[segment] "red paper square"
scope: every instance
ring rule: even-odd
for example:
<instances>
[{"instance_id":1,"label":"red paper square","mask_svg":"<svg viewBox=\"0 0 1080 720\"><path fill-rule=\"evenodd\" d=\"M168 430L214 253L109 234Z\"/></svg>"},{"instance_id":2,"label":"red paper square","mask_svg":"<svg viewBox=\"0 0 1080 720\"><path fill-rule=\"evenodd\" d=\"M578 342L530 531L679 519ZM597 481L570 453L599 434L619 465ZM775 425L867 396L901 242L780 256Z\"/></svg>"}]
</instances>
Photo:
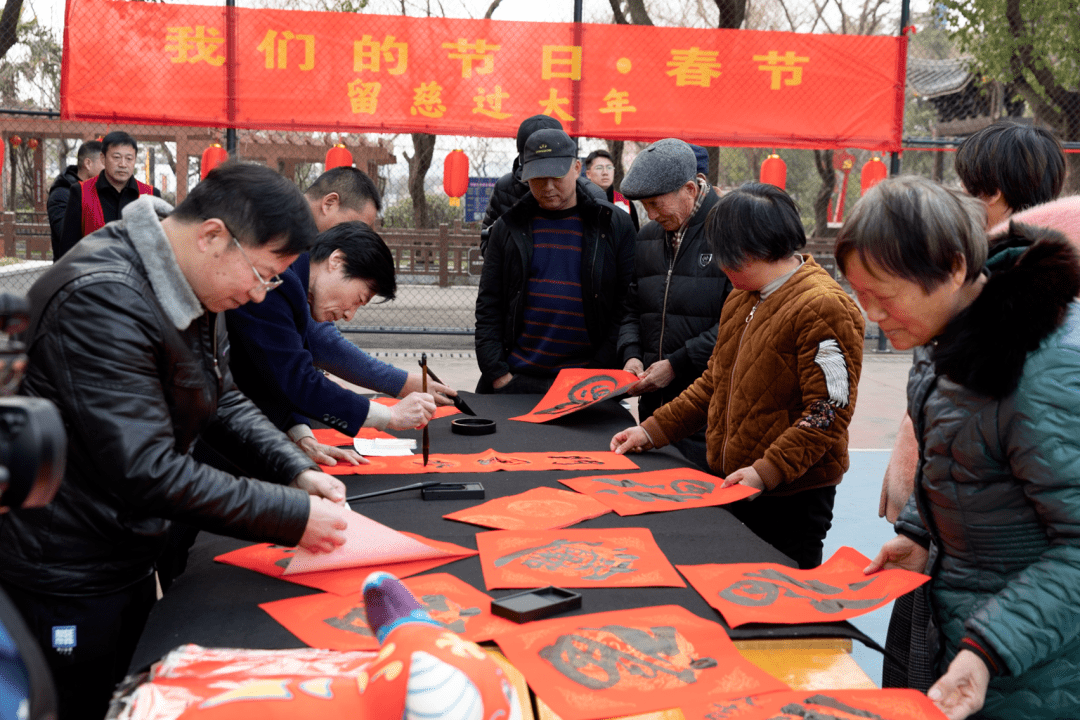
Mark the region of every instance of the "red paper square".
<instances>
[{"instance_id":1,"label":"red paper square","mask_svg":"<svg viewBox=\"0 0 1080 720\"><path fill-rule=\"evenodd\" d=\"M657 545L648 528L612 528L527 531L492 531L476 535L486 589L531 588L553 585L568 588L621 587L687 587Z\"/></svg>"},{"instance_id":2,"label":"red paper square","mask_svg":"<svg viewBox=\"0 0 1080 720\"><path fill-rule=\"evenodd\" d=\"M561 483L581 493L587 494L609 507L621 516L727 504L757 494L757 490L741 484L721 489L722 479L708 473L688 468L677 468L642 473L594 476L560 480Z\"/></svg>"},{"instance_id":3,"label":"red paper square","mask_svg":"<svg viewBox=\"0 0 1080 720\"><path fill-rule=\"evenodd\" d=\"M525 422L541 423L570 414L606 399L618 397L639 380L635 374L619 370L603 370L578 368L560 370L552 386L538 404L527 414L509 419Z\"/></svg>"},{"instance_id":4,"label":"red paper square","mask_svg":"<svg viewBox=\"0 0 1080 720\"><path fill-rule=\"evenodd\" d=\"M587 496L547 487L538 487L516 495L499 498L462 510L446 514L444 518L492 528L507 530L539 530L563 528L611 512L607 506Z\"/></svg>"},{"instance_id":5,"label":"red paper square","mask_svg":"<svg viewBox=\"0 0 1080 720\"><path fill-rule=\"evenodd\" d=\"M867 576L862 573L871 560L850 547L843 547L818 568L801 570L770 563L717 564L678 566L679 570L710 605L722 613L729 626L734 627L753 622L787 624L837 621L865 614L918 587L930 579L927 575L898 569L886 570Z\"/></svg>"},{"instance_id":6,"label":"red paper square","mask_svg":"<svg viewBox=\"0 0 1080 720\"><path fill-rule=\"evenodd\" d=\"M379 644L367 623L363 597L359 594L343 596L326 593L263 603L258 606L308 646L336 650L358 650L377 649ZM516 625L511 621L492 615L490 611L491 597L446 572L403 579L403 583L424 606L431 616L465 639L475 642L490 640L495 634L512 630Z\"/></svg>"},{"instance_id":7,"label":"red paper square","mask_svg":"<svg viewBox=\"0 0 1080 720\"><path fill-rule=\"evenodd\" d=\"M347 595L360 592L368 575L376 571L386 571L400 578L408 577L477 554L477 552L454 544L425 538L411 533L401 533L449 553L446 557L407 562L366 566L339 570L319 571L284 576L284 571L296 549L266 543L249 546L214 557L215 561L233 565L257 572L289 582L326 591L338 595Z\"/></svg>"},{"instance_id":8,"label":"red paper square","mask_svg":"<svg viewBox=\"0 0 1080 720\"><path fill-rule=\"evenodd\" d=\"M841 720L945 720L946 716L921 692L909 689L860 689L856 690L824 690L782 691L725 701L712 701L703 706L682 705L681 709L686 720L801 720L805 718L835 718Z\"/></svg>"},{"instance_id":9,"label":"red paper square","mask_svg":"<svg viewBox=\"0 0 1080 720\"><path fill-rule=\"evenodd\" d=\"M667 709L684 705L703 706L715 701L769 691L786 690L786 686L742 657L719 624L701 618L678 606L658 606L546 620L527 624L515 632L497 635L496 640L506 657L521 672L538 696L564 720L593 720Z\"/></svg>"}]
</instances>

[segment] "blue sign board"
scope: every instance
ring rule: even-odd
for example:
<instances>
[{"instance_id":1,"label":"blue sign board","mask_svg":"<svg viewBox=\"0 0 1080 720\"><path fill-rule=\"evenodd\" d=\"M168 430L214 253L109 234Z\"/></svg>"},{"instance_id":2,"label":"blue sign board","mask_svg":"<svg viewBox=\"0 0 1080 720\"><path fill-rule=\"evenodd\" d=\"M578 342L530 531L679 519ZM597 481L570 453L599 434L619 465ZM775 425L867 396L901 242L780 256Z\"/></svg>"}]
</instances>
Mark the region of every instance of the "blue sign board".
<instances>
[{"instance_id":1,"label":"blue sign board","mask_svg":"<svg viewBox=\"0 0 1080 720\"><path fill-rule=\"evenodd\" d=\"M498 178L490 177L470 177L467 191L464 199L465 211L465 222L479 222L483 220L495 184Z\"/></svg>"}]
</instances>

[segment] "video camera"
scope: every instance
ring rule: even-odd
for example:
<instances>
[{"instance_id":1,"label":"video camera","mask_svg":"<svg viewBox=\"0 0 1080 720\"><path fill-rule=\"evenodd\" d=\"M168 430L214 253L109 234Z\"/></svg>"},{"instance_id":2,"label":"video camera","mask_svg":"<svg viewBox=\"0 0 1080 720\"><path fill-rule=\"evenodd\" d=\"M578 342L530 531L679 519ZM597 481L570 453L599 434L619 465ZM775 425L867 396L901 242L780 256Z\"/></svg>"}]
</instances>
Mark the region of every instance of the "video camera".
<instances>
[{"instance_id":1,"label":"video camera","mask_svg":"<svg viewBox=\"0 0 1080 720\"><path fill-rule=\"evenodd\" d=\"M25 299L8 293L0 293L0 406L0 513L12 509L40 507L50 503L64 475L67 443L66 433L59 411L53 403L41 398L12 396L19 386L26 368L26 346L16 337L27 329L29 322L29 306Z\"/></svg>"}]
</instances>

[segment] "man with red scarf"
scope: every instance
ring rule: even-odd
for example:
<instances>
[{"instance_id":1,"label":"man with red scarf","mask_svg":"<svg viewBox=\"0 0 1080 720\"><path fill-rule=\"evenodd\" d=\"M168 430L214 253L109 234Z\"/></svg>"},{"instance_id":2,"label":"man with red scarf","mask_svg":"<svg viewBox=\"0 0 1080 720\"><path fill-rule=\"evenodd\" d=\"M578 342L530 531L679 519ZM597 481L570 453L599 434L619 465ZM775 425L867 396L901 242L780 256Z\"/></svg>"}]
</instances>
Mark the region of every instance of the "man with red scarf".
<instances>
[{"instance_id":1,"label":"man with red scarf","mask_svg":"<svg viewBox=\"0 0 1080 720\"><path fill-rule=\"evenodd\" d=\"M137 181L134 177L138 148L135 139L126 132L114 131L102 138L102 154L105 166L100 174L71 186L62 234L54 248L54 261L58 260L80 240L87 235L99 229L109 222L119 219L121 210L140 196L151 194L160 197L161 193L157 188Z\"/></svg>"}]
</instances>

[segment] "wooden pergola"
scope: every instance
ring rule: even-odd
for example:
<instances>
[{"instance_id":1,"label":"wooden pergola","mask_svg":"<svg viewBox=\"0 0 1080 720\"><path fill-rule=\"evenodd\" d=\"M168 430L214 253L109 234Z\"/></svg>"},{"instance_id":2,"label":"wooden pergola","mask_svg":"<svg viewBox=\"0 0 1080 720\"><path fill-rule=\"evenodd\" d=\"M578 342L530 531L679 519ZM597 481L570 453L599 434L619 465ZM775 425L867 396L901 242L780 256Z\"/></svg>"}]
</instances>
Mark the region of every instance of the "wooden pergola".
<instances>
[{"instance_id":1,"label":"wooden pergola","mask_svg":"<svg viewBox=\"0 0 1080 720\"><path fill-rule=\"evenodd\" d=\"M176 144L176 202L186 197L189 162L199 162L203 151L214 142L223 142L224 131L219 129L153 125L111 124L22 116L6 116L0 138L7 146L11 136L19 136L24 143L33 137L39 141L34 153L34 209L39 212L45 212L48 188L54 178L45 176L44 140L60 139L81 141L95 139L110 131L126 131L141 143L172 142ZM239 130L236 156L264 163L294 181L297 165L304 163L323 163L331 145L328 139L317 138L309 133ZM370 142L360 136L344 136L342 141L353 155L354 165L376 180L379 176L379 167L397 162L388 141ZM14 164L7 161L2 177L14 186L15 178L9 176ZM2 193L0 193L0 211L4 210Z\"/></svg>"}]
</instances>

